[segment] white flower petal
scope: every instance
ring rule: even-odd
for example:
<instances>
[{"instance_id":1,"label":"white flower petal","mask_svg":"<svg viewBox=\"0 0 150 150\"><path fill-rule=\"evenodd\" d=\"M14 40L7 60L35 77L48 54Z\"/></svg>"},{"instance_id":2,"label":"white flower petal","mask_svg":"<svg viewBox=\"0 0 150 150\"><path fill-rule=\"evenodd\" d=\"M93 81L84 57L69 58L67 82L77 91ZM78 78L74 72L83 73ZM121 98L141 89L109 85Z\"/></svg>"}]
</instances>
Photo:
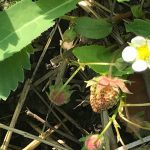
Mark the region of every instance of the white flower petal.
<instances>
[{"instance_id":1,"label":"white flower petal","mask_svg":"<svg viewBox=\"0 0 150 150\"><path fill-rule=\"evenodd\" d=\"M148 58L147 62L146 60L148 68L150 69L150 58Z\"/></svg>"},{"instance_id":2,"label":"white flower petal","mask_svg":"<svg viewBox=\"0 0 150 150\"><path fill-rule=\"evenodd\" d=\"M139 60L135 61L132 65L133 70L137 72L141 72L147 69L148 66L146 62L142 60Z\"/></svg>"},{"instance_id":3,"label":"white flower petal","mask_svg":"<svg viewBox=\"0 0 150 150\"><path fill-rule=\"evenodd\" d=\"M124 49L122 52L122 56L123 60L127 62L131 62L134 61L137 55L137 51L134 47L128 46L125 48Z\"/></svg>"},{"instance_id":4,"label":"white flower petal","mask_svg":"<svg viewBox=\"0 0 150 150\"><path fill-rule=\"evenodd\" d=\"M150 40L147 40L148 49L150 50Z\"/></svg>"},{"instance_id":5,"label":"white flower petal","mask_svg":"<svg viewBox=\"0 0 150 150\"><path fill-rule=\"evenodd\" d=\"M131 40L131 44L136 47L139 47L146 44L146 39L143 37L141 36L137 36Z\"/></svg>"}]
</instances>

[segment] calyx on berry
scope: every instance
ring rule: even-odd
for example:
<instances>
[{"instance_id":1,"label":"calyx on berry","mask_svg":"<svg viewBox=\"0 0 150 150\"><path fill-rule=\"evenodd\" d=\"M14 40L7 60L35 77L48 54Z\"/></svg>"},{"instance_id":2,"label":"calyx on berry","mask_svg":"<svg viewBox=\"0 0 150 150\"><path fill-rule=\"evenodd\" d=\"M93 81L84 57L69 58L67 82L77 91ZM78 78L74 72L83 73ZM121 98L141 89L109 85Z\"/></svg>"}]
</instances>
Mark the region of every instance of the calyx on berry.
<instances>
[{"instance_id":1,"label":"calyx on berry","mask_svg":"<svg viewBox=\"0 0 150 150\"><path fill-rule=\"evenodd\" d=\"M100 76L98 77L94 77L92 80L86 81L87 85L87 87L90 86L97 84L97 86L99 89L100 90L104 88L106 86L110 86L117 90L119 89L123 92L128 94L132 94L131 93L126 86L124 82L125 82L124 80L116 77L112 78L114 77Z\"/></svg>"}]
</instances>

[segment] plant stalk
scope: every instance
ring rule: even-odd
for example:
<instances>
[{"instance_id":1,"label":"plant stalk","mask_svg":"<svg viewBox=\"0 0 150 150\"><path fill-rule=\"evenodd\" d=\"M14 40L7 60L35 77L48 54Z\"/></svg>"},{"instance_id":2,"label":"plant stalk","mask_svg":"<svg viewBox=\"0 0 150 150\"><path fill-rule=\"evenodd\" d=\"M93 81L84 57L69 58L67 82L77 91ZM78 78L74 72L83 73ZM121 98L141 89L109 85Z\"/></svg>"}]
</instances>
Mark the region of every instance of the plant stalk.
<instances>
[{"instance_id":1,"label":"plant stalk","mask_svg":"<svg viewBox=\"0 0 150 150\"><path fill-rule=\"evenodd\" d=\"M67 85L74 77L79 71L82 67L83 66L79 66L76 70L71 76L65 83L61 88L60 90L63 90Z\"/></svg>"},{"instance_id":2,"label":"plant stalk","mask_svg":"<svg viewBox=\"0 0 150 150\"><path fill-rule=\"evenodd\" d=\"M122 106L127 107L141 107L150 106L150 103L142 103L140 104L125 104Z\"/></svg>"}]
</instances>

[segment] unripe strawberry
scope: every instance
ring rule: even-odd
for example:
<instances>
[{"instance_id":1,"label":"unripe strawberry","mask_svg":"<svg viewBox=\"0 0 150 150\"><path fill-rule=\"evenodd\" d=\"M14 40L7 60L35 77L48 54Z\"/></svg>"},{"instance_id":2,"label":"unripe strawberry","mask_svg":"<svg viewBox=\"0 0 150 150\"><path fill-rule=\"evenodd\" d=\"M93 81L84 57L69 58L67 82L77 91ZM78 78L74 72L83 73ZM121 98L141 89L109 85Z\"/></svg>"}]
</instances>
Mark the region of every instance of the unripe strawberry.
<instances>
[{"instance_id":1,"label":"unripe strawberry","mask_svg":"<svg viewBox=\"0 0 150 150\"><path fill-rule=\"evenodd\" d=\"M92 91L90 97L90 103L92 108L94 112L100 112L101 110L105 110L110 108L117 104L118 100L119 92L114 90L111 86L107 86L105 87L100 90L99 91L99 87L98 89L96 86L95 91ZM92 85L91 88L93 88Z\"/></svg>"},{"instance_id":2,"label":"unripe strawberry","mask_svg":"<svg viewBox=\"0 0 150 150\"><path fill-rule=\"evenodd\" d=\"M72 41L76 38L77 34L74 30L74 28L72 26L71 28L66 30L63 34L63 40L66 41Z\"/></svg>"},{"instance_id":3,"label":"unripe strawberry","mask_svg":"<svg viewBox=\"0 0 150 150\"><path fill-rule=\"evenodd\" d=\"M103 145L103 143L104 139L102 138L99 139L98 135L99 136L98 134L93 134L95 135L91 135L87 137L85 141L85 145L84 145L87 150L99 150Z\"/></svg>"},{"instance_id":4,"label":"unripe strawberry","mask_svg":"<svg viewBox=\"0 0 150 150\"><path fill-rule=\"evenodd\" d=\"M60 41L60 43L61 47L65 50L68 50L74 47L74 43L73 45L75 39L77 35L77 33L75 32L73 27L71 27L71 28L66 30L63 34L63 41Z\"/></svg>"},{"instance_id":5,"label":"unripe strawberry","mask_svg":"<svg viewBox=\"0 0 150 150\"><path fill-rule=\"evenodd\" d=\"M48 96L52 103L54 103L56 105L60 106L69 102L70 97L73 91L70 90L70 86L68 85L63 88L62 89L63 84L61 83L58 85L54 85L50 86L50 92L49 96Z\"/></svg>"},{"instance_id":6,"label":"unripe strawberry","mask_svg":"<svg viewBox=\"0 0 150 150\"><path fill-rule=\"evenodd\" d=\"M125 93L131 94L131 92L127 89L125 85L124 80L117 78L112 78L104 76L99 76L101 77L94 78L91 80L86 82L88 83L87 86L91 86L90 89L91 93L90 94L90 103L92 108L94 112L100 112L102 110L106 110L112 107L117 104L117 103L119 99L119 95L121 91Z\"/></svg>"}]
</instances>

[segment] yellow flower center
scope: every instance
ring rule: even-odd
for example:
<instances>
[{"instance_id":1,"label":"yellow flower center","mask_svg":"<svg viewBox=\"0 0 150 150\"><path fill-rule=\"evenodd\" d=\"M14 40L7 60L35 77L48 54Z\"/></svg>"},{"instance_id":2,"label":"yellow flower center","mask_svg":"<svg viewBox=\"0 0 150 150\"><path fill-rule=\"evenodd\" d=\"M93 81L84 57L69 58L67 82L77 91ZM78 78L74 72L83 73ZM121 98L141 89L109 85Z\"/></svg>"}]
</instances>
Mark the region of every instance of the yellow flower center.
<instances>
[{"instance_id":1,"label":"yellow flower center","mask_svg":"<svg viewBox=\"0 0 150 150\"><path fill-rule=\"evenodd\" d=\"M147 61L147 60L150 56L150 51L147 44L142 46L141 45L138 49L137 47L138 57L137 55L138 59L140 59L146 61Z\"/></svg>"}]
</instances>

